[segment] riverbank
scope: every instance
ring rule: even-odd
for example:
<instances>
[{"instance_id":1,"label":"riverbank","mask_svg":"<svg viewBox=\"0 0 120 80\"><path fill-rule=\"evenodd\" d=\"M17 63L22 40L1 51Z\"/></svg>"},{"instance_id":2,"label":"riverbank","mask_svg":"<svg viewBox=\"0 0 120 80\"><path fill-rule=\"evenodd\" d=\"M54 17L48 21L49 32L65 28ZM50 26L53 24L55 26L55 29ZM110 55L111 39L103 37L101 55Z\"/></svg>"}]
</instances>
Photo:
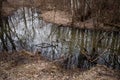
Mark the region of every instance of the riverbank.
<instances>
[{"instance_id":1,"label":"riverbank","mask_svg":"<svg viewBox=\"0 0 120 80\"><path fill-rule=\"evenodd\" d=\"M50 6L43 6L41 1L39 0L34 1L34 0L33 1L29 0L24 1L24 0L17 1L13 0L8 0L8 2L3 4L3 14L6 16L12 15L14 11L16 11L18 8L23 7L29 7L36 8L38 13L40 13L40 16L38 16L44 20L44 21L52 23L59 25L70 27L74 27L82 29L93 29L98 30L113 31L119 31L120 29L119 25L115 26L117 25L112 24L112 25L108 23L103 23L97 22L95 17L89 19L84 21L85 22L78 21L74 21L73 23L72 19L72 16L70 12L68 11L61 10L55 9L54 9Z\"/></svg>"},{"instance_id":2,"label":"riverbank","mask_svg":"<svg viewBox=\"0 0 120 80\"><path fill-rule=\"evenodd\" d=\"M106 66L98 65L94 67L89 70L85 70L77 69L68 70L64 69L57 64L46 59L45 59L41 56L40 55L28 56L28 54L25 54L25 50L24 52L22 51L23 52L7 53L0 53L0 80L31 80L89 80L119 80L119 71L117 71L107 68Z\"/></svg>"}]
</instances>

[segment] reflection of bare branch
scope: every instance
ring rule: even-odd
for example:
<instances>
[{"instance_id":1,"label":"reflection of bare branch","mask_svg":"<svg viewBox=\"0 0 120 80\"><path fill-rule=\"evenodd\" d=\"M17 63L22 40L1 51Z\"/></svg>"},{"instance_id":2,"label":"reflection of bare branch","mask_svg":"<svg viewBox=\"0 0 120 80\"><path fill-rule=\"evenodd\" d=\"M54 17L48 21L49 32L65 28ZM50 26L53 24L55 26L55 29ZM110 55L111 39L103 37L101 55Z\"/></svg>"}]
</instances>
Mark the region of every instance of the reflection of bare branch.
<instances>
[{"instance_id":1,"label":"reflection of bare branch","mask_svg":"<svg viewBox=\"0 0 120 80\"><path fill-rule=\"evenodd\" d=\"M81 52L87 59L88 60L91 62L94 62L99 59L99 57L103 56L108 50L109 49L109 45L103 52L94 59L90 58L90 56L86 54L88 54L88 52L87 51L83 52Z\"/></svg>"},{"instance_id":2,"label":"reflection of bare branch","mask_svg":"<svg viewBox=\"0 0 120 80\"><path fill-rule=\"evenodd\" d=\"M99 57L103 56L107 51L109 48L106 48L99 56L92 60L91 59L88 61L93 62L94 62L99 59Z\"/></svg>"},{"instance_id":3,"label":"reflection of bare branch","mask_svg":"<svg viewBox=\"0 0 120 80\"><path fill-rule=\"evenodd\" d=\"M21 47L23 48L23 42L22 41L17 34L15 27L11 19L10 17L10 20L12 24L12 26L10 27L13 27L14 31L13 32L11 28L9 30L15 35L20 42Z\"/></svg>"},{"instance_id":4,"label":"reflection of bare branch","mask_svg":"<svg viewBox=\"0 0 120 80\"><path fill-rule=\"evenodd\" d=\"M53 36L58 29L57 30L57 26L53 32L52 30L49 36L48 37L49 40L50 36Z\"/></svg>"},{"instance_id":5,"label":"reflection of bare branch","mask_svg":"<svg viewBox=\"0 0 120 80\"><path fill-rule=\"evenodd\" d=\"M55 45L47 43L40 43L42 44L33 45L35 46L43 48L54 47L58 46L56 45Z\"/></svg>"}]
</instances>

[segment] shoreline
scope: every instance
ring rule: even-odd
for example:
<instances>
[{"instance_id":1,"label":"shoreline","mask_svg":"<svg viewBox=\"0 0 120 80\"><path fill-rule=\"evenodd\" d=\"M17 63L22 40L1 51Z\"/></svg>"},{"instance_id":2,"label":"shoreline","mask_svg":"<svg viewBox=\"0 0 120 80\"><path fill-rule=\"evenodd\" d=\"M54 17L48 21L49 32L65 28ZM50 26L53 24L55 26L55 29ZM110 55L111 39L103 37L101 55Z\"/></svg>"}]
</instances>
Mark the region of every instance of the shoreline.
<instances>
[{"instance_id":1,"label":"shoreline","mask_svg":"<svg viewBox=\"0 0 120 80\"><path fill-rule=\"evenodd\" d=\"M98 24L95 22L94 21L95 18L92 18L83 22L77 21L76 20L73 24L72 19L72 15L69 13L65 11L55 10L45 10L37 6L40 6L40 4L38 4L35 6L34 4L33 8L37 8L39 12L41 12L40 16L39 17L43 19L41 20L45 20L44 21L58 25L58 26L61 25L65 27L74 27L72 28L76 27L74 28L84 29L97 30L110 31L114 31L118 32L120 31L120 27L117 27L120 25L116 26L115 26L107 24L107 25L102 23L98 23ZM3 8L4 12L2 13L7 16L12 15L15 11L21 7L28 7L28 8L32 7L31 4L29 6L24 0L22 3L22 1L19 3L15 3L17 4L9 2L9 4L7 3L3 3L7 5L6 7L4 4ZM95 25L98 25L99 27L96 26L95 28Z\"/></svg>"},{"instance_id":2,"label":"shoreline","mask_svg":"<svg viewBox=\"0 0 120 80\"><path fill-rule=\"evenodd\" d=\"M22 52L18 52L10 54L6 53L0 53L0 80L29 80L27 79L34 80L89 80L87 79L92 80L119 80L119 70L113 70L102 65L96 65L96 66L91 68L87 70L77 69L67 70L62 68L57 64L51 61L49 61L45 59L41 56L39 55L35 55L34 57L28 56Z\"/></svg>"}]
</instances>

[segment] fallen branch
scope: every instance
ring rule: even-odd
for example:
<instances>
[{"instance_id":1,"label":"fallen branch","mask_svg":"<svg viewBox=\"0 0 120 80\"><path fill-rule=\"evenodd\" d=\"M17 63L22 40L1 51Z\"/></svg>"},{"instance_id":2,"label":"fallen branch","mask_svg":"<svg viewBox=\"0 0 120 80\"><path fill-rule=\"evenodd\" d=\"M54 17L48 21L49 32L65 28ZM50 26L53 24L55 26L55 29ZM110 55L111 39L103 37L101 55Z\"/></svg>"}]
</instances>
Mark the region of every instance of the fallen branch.
<instances>
[{"instance_id":1,"label":"fallen branch","mask_svg":"<svg viewBox=\"0 0 120 80\"><path fill-rule=\"evenodd\" d=\"M105 26L116 27L116 28L120 28L120 24L108 23L104 23Z\"/></svg>"},{"instance_id":2,"label":"fallen branch","mask_svg":"<svg viewBox=\"0 0 120 80\"><path fill-rule=\"evenodd\" d=\"M88 61L93 62L94 62L98 59L105 54L105 52L109 49L109 45L99 56L94 59L91 59L90 56L87 55L88 52L85 53L83 52L80 53L82 54L86 57Z\"/></svg>"}]
</instances>

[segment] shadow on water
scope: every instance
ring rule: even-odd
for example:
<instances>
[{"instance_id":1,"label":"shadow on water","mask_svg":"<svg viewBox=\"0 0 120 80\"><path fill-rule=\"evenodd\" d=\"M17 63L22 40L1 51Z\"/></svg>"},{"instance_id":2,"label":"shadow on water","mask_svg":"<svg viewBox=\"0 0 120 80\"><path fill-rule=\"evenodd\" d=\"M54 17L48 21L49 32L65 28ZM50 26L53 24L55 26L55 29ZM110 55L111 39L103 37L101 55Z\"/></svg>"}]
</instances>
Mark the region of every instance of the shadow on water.
<instances>
[{"instance_id":1,"label":"shadow on water","mask_svg":"<svg viewBox=\"0 0 120 80\"><path fill-rule=\"evenodd\" d=\"M9 41L7 45L9 51L12 51L13 49L20 50L24 49L33 52L39 51L43 54L41 55L51 60L61 60L64 67L67 68L74 68L76 67L83 68L87 69L97 64L103 64L115 69L120 69L120 32L107 32L100 30L83 30L74 28L66 27L62 27L64 26L59 27L56 25L49 23L47 23L41 19L40 14L36 11L38 10L33 8L29 8L23 7L25 8L21 8L14 13L14 15L7 17L8 25L9 23L10 37L11 38L6 39L6 41L9 39ZM1 45L0 49L2 50L3 47ZM0 44L2 44L2 41L0 41ZM5 38L7 36L6 34Z\"/></svg>"}]
</instances>

